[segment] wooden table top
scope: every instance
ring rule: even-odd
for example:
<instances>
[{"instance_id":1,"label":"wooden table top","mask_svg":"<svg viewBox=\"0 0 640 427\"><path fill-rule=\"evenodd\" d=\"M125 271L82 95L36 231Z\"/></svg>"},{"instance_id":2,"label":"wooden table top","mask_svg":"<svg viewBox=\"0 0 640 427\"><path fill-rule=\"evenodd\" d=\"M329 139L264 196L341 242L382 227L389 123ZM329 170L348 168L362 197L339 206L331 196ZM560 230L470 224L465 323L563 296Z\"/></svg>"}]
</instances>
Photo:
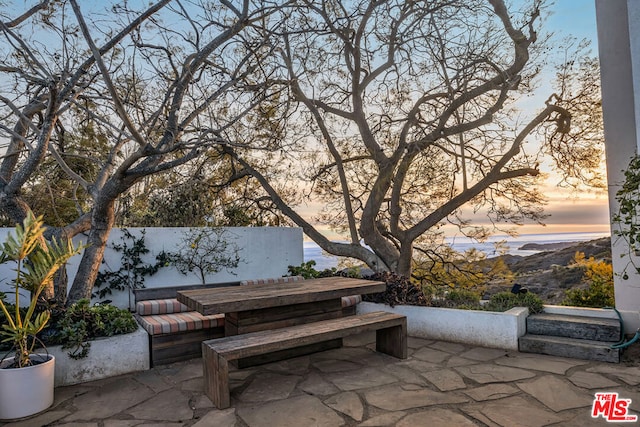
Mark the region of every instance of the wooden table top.
<instances>
[{"instance_id":1,"label":"wooden table top","mask_svg":"<svg viewBox=\"0 0 640 427\"><path fill-rule=\"evenodd\" d=\"M250 285L215 288L186 290L177 292L178 301L205 315L234 312L312 302L341 298L345 296L384 292L387 285L383 282L360 279L337 277L327 277L329 278L312 279L286 283Z\"/></svg>"}]
</instances>

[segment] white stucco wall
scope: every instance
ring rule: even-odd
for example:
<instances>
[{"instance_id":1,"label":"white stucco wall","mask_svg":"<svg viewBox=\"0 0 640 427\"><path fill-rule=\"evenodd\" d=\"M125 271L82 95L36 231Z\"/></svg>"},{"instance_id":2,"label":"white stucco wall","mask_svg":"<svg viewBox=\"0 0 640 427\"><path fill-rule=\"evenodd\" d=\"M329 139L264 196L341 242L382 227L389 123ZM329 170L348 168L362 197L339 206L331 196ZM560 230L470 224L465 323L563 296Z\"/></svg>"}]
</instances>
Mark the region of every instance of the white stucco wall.
<instances>
[{"instance_id":1,"label":"white stucco wall","mask_svg":"<svg viewBox=\"0 0 640 427\"><path fill-rule=\"evenodd\" d=\"M629 161L639 151L640 143L638 128L640 130L640 3L636 0L596 0L596 8L602 87L602 97L607 163L609 205L612 216L618 211L618 204L614 198L624 179L623 170L627 168ZM640 277L632 268L628 268L629 258L621 255L627 254L626 241L612 237L612 260L613 258L616 307L621 313L628 333L635 331L640 325ZM624 280L621 273L626 269L630 279ZM617 225L612 223L613 232Z\"/></svg>"},{"instance_id":2,"label":"white stucco wall","mask_svg":"<svg viewBox=\"0 0 640 427\"><path fill-rule=\"evenodd\" d=\"M139 326L137 331L129 334L119 335L93 340L87 357L75 360L69 357L68 350L63 350L61 346L47 346L47 352L55 356L55 378L54 382L56 387L82 383L134 372L148 370L150 366L149 343L149 334Z\"/></svg>"},{"instance_id":3,"label":"white stucco wall","mask_svg":"<svg viewBox=\"0 0 640 427\"><path fill-rule=\"evenodd\" d=\"M288 265L299 266L303 261L303 234L301 228L278 227L227 227L224 239L239 246L241 261L237 269L231 272L223 271L208 276L206 282L211 283L233 282L248 279L278 277L288 274ZM144 259L149 263L153 263L157 254L163 251L176 252L184 235L188 228L150 228L145 228L145 243L150 252ZM171 266L159 270L157 274L145 278L145 288L200 284L200 278L196 273L185 276ZM111 249L112 243L121 244L122 230L114 229L110 236L108 248L105 254L105 266L115 271L119 269L121 254ZM8 292L10 288L6 284L13 276L10 265L0 265L0 291ZM114 305L124 308L134 299L127 292L104 297L111 300ZM80 261L80 256L76 256L68 263L69 284L72 283ZM7 234L12 229L0 229L0 241L4 241ZM143 228L127 228L134 235L139 236ZM84 240L81 235L76 240Z\"/></svg>"},{"instance_id":4,"label":"white stucco wall","mask_svg":"<svg viewBox=\"0 0 640 427\"><path fill-rule=\"evenodd\" d=\"M430 339L434 339L509 350L518 350L518 338L526 334L526 321L529 311L527 307L516 307L504 312L495 312L472 310L462 310L445 308L401 305L397 305L393 307L383 304L364 302L357 305L358 314L380 311L386 311L407 316L407 332L408 336Z\"/></svg>"}]
</instances>

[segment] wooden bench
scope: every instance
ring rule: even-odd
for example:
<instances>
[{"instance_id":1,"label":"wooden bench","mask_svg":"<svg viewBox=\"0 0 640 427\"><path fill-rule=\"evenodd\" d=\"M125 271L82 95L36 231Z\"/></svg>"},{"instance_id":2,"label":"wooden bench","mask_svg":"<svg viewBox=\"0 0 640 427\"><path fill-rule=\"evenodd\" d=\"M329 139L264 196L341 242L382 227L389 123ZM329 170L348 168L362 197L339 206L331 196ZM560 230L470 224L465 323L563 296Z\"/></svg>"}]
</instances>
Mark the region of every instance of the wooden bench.
<instances>
[{"instance_id":1,"label":"wooden bench","mask_svg":"<svg viewBox=\"0 0 640 427\"><path fill-rule=\"evenodd\" d=\"M224 409L230 407L229 372L229 363L236 360L276 352L282 353L288 350L329 340L340 339L349 335L376 330L376 350L401 359L407 359L406 316L383 312L373 312L367 314L344 317L271 330L267 330L205 341L202 344L203 367L206 394L218 409Z\"/></svg>"},{"instance_id":2,"label":"wooden bench","mask_svg":"<svg viewBox=\"0 0 640 427\"><path fill-rule=\"evenodd\" d=\"M240 282L230 282L217 284L180 286L138 289L134 290L136 305L136 311L135 316L139 324L149 333L150 367L201 357L201 341L224 336L224 314L205 316L191 310L176 300L177 290L233 286L238 286Z\"/></svg>"}]
</instances>

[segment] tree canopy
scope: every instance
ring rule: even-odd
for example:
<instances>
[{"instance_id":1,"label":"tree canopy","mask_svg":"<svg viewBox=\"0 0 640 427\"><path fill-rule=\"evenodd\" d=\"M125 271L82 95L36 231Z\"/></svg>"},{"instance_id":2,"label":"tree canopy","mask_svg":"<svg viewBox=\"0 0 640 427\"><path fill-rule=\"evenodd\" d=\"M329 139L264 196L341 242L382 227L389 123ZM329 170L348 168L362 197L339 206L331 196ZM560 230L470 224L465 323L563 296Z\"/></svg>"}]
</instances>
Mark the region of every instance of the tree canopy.
<instances>
[{"instance_id":1,"label":"tree canopy","mask_svg":"<svg viewBox=\"0 0 640 427\"><path fill-rule=\"evenodd\" d=\"M469 235L481 237L491 231L465 221L461 209L485 210L494 223L543 220L543 195L536 189L542 176L538 165L549 157L568 183L596 182L600 145L597 63L570 49L555 70L549 60L555 48L542 33L543 0L521 1L517 9L501 0L365 1L320 0L260 1L159 0L151 3L43 1L7 2L0 14L0 139L7 147L0 163L0 211L15 224L31 211L44 215L51 234L66 238L87 232L88 245L70 292L70 302L90 295L110 230L115 223L156 225L209 223L212 216L234 224L297 224L327 252L361 260L375 270L410 274L415 261L438 255L432 250L444 223L454 224ZM519 102L535 92L537 79L548 77L556 72L557 90L531 114L519 109ZM346 243L329 240L317 225L332 227L349 237ZM324 211L314 220L303 215L306 203L323 203Z\"/></svg>"},{"instance_id":2,"label":"tree canopy","mask_svg":"<svg viewBox=\"0 0 640 427\"><path fill-rule=\"evenodd\" d=\"M48 209L37 194L55 193L55 208L63 207L62 200L72 203L74 209L64 208L65 215L50 214L49 219L59 227L50 227L50 233L67 238L86 231L88 244L69 294L70 302L89 297L102 259L108 235L115 222L116 202L149 177L187 165L207 153L210 148L226 140L225 131L250 115L267 98L263 63L273 50L262 34L274 31L268 17L287 3L261 1L183 2L163 0L148 4L125 2L93 3L42 0L28 8L21 2L7 4L0 13L1 58L0 133L7 146L0 168L0 208L12 222L20 222L30 210Z\"/></svg>"},{"instance_id":3,"label":"tree canopy","mask_svg":"<svg viewBox=\"0 0 640 427\"><path fill-rule=\"evenodd\" d=\"M324 249L332 254L358 258L375 270L389 270L406 275L411 273L413 261L431 258L443 224L455 224L467 235L482 238L493 230L465 221L462 210L485 211L494 224L544 220L544 196L537 189L541 181L540 163L549 159L570 186L580 183L602 184L597 170L602 154L597 63L585 56L583 46L565 45L562 60L555 64L549 60L560 47L552 45L541 32L542 1L522 2L519 10L500 0L407 2L399 0L379 1L307 1L300 2L285 19L285 27L278 39L279 82L288 93L280 121L286 119L286 149L270 152L271 158L257 162L248 151L229 146L236 160L259 180L279 208ZM325 208L317 219L320 224L327 225L349 237L347 243L331 241L297 209L304 200L322 202ZM550 77L556 81L556 91L531 114L518 108L518 103L535 93L537 80ZM275 183L299 181L297 197L282 193Z\"/></svg>"}]
</instances>

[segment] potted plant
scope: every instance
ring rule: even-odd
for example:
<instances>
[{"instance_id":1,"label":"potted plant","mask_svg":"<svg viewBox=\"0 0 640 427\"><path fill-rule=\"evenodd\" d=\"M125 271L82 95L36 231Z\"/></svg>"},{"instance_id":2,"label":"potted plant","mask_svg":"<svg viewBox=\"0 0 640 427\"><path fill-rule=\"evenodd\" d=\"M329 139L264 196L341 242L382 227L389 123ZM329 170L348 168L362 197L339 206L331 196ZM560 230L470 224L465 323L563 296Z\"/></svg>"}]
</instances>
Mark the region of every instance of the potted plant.
<instances>
[{"instance_id":1,"label":"potted plant","mask_svg":"<svg viewBox=\"0 0 640 427\"><path fill-rule=\"evenodd\" d=\"M55 240L47 241L44 237L45 228L41 217L37 218L29 212L22 225L16 224L14 237L11 233L1 247L0 263L14 263L16 275L11 281L16 307L11 307L0 298L0 306L6 319L0 331L2 342L12 344L12 349L0 359L0 419L12 419L25 417L43 411L53 403L54 375L55 358L48 354L33 354L38 342L36 335L46 327L51 314L47 311L36 312L38 300L43 291L51 282L55 273L63 266L70 257L80 252L82 246L74 247L71 242L61 243ZM19 305L22 291L30 292L30 302L25 311Z\"/></svg>"}]
</instances>

